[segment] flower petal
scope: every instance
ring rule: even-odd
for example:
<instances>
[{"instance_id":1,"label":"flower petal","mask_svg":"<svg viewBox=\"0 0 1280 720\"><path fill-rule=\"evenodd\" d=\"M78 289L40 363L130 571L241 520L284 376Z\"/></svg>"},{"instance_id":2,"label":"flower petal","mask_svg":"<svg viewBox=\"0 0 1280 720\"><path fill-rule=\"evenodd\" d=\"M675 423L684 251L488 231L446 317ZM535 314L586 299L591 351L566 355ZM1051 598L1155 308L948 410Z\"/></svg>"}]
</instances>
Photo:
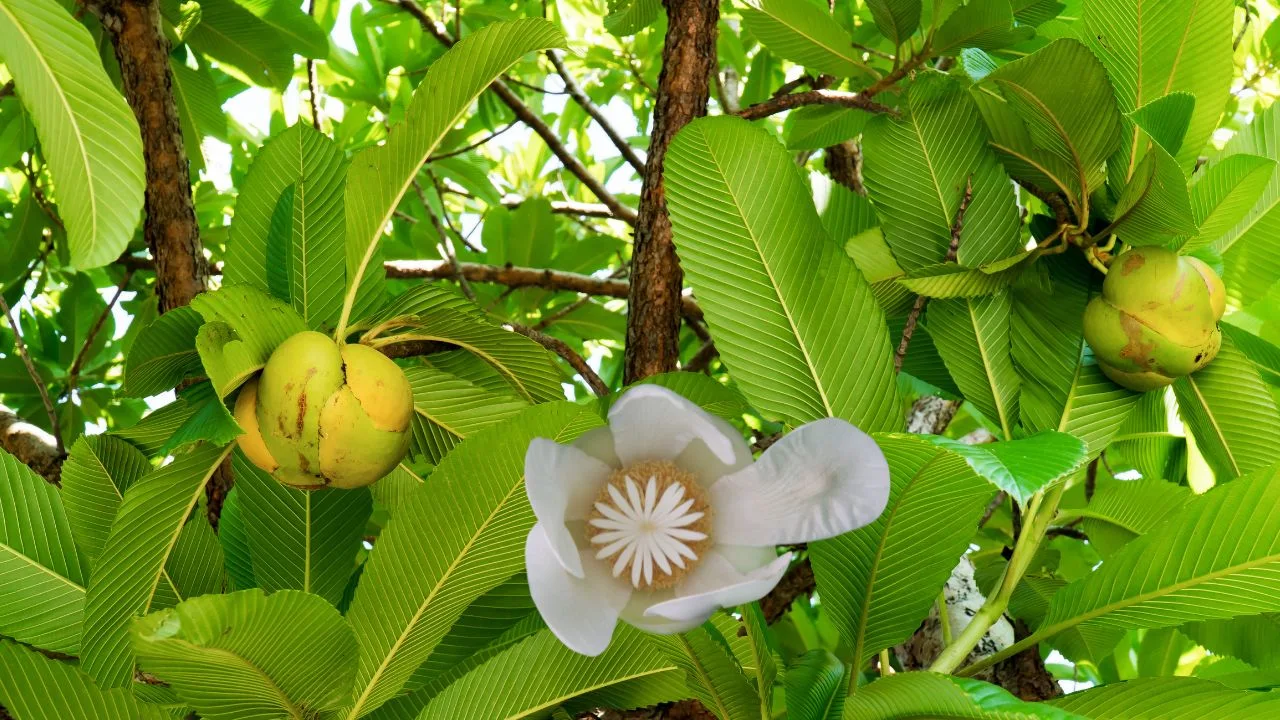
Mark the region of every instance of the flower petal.
<instances>
[{"instance_id":1,"label":"flower petal","mask_svg":"<svg viewBox=\"0 0 1280 720\"><path fill-rule=\"evenodd\" d=\"M644 384L630 388L611 407L608 418L617 456L624 467L642 461L675 461L685 455L690 464L687 468L709 484L725 469L741 465L744 455L749 460L749 449L739 433L727 423L707 413L695 404L676 393L658 385ZM700 441L705 450L693 451L694 441Z\"/></svg>"},{"instance_id":2,"label":"flower petal","mask_svg":"<svg viewBox=\"0 0 1280 720\"><path fill-rule=\"evenodd\" d=\"M883 512L889 498L890 477L887 463L875 440L842 419L828 418L803 425L774 444L752 466L723 478L709 489L710 505L715 509L713 536L717 543L764 546L806 542L832 537L869 524Z\"/></svg>"},{"instance_id":3,"label":"flower petal","mask_svg":"<svg viewBox=\"0 0 1280 720\"><path fill-rule=\"evenodd\" d=\"M572 446L579 449L614 469L621 468L621 463L615 451L612 432L607 425L588 430L571 442Z\"/></svg>"},{"instance_id":4,"label":"flower petal","mask_svg":"<svg viewBox=\"0 0 1280 720\"><path fill-rule=\"evenodd\" d=\"M723 555L713 549L676 590L676 597L650 606L645 612L646 617L658 617L677 622L703 622L719 609L736 606L759 599L775 587L790 565L791 553L786 553L764 566L746 573L741 572Z\"/></svg>"},{"instance_id":5,"label":"flower petal","mask_svg":"<svg viewBox=\"0 0 1280 720\"><path fill-rule=\"evenodd\" d=\"M543 526L540 522L532 528L526 542L525 556L528 579L531 595L539 612L553 633L571 650L587 656L598 656L608 647L621 609L627 605L631 594L630 589L610 576L607 566L593 560L583 563L584 575L580 578L570 575L555 556Z\"/></svg>"},{"instance_id":6,"label":"flower petal","mask_svg":"<svg viewBox=\"0 0 1280 720\"><path fill-rule=\"evenodd\" d=\"M584 575L577 548L572 535L564 523L569 520L584 520L589 516L594 498L612 470L605 464L574 447L561 445L545 438L535 438L530 444L526 453L525 464L526 491L536 518L544 526L555 555L567 571L579 579Z\"/></svg>"},{"instance_id":7,"label":"flower petal","mask_svg":"<svg viewBox=\"0 0 1280 720\"><path fill-rule=\"evenodd\" d=\"M685 632L701 625L706 619L698 619L682 621L675 621L660 617L646 616L647 609L657 604L674 599L675 595L673 589L662 590L632 593L630 602L624 607L619 616L621 620L641 630L657 634L671 634Z\"/></svg>"}]
</instances>

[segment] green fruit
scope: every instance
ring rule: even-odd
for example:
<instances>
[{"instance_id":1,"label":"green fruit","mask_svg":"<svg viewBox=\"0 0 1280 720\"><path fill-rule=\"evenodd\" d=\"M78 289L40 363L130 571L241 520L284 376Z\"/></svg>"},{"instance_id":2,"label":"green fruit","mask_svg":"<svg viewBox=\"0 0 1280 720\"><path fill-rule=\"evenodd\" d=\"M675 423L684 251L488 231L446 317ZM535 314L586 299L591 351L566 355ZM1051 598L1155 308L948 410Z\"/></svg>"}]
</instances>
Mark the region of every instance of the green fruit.
<instances>
[{"instance_id":1,"label":"green fruit","mask_svg":"<svg viewBox=\"0 0 1280 720\"><path fill-rule=\"evenodd\" d=\"M244 431L239 443L247 458L284 484L305 489L324 487L353 488L371 484L395 467L407 451L410 440L409 427L413 409L411 388L401 368L380 353L363 345L339 345L323 334L307 331L292 336L275 349L258 379L247 384L238 397L234 415Z\"/></svg>"},{"instance_id":2,"label":"green fruit","mask_svg":"<svg viewBox=\"0 0 1280 720\"><path fill-rule=\"evenodd\" d=\"M1217 324L1225 308L1225 293L1221 282L1209 267L1201 262L1158 247L1134 248L1119 256L1110 269L1100 295L1089 302L1084 315L1084 334L1103 371L1116 383L1137 391L1146 391L1162 387L1205 366L1216 356L1222 339Z\"/></svg>"}]
</instances>

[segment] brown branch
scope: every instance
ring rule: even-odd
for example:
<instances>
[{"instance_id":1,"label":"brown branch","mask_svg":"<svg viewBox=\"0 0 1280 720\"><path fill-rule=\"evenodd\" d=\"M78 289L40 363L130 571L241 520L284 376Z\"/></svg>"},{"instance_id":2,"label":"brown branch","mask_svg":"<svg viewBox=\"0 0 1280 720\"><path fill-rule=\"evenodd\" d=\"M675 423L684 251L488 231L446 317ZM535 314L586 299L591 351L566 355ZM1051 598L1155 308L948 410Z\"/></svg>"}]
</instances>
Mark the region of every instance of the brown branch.
<instances>
[{"instance_id":1,"label":"brown branch","mask_svg":"<svg viewBox=\"0 0 1280 720\"><path fill-rule=\"evenodd\" d=\"M560 308L541 319L533 329L538 330L543 330L551 325L576 311L591 301L591 295L583 295L582 297Z\"/></svg>"},{"instance_id":2,"label":"brown branch","mask_svg":"<svg viewBox=\"0 0 1280 720\"><path fill-rule=\"evenodd\" d=\"M1002 506L1007 497L1006 491L998 491L993 497L986 508L978 524L979 529L983 527L989 522L995 511Z\"/></svg>"},{"instance_id":3,"label":"brown branch","mask_svg":"<svg viewBox=\"0 0 1280 720\"><path fill-rule=\"evenodd\" d=\"M718 356L718 351L713 341L707 340L682 368L683 371L690 372L704 372L709 367L711 362Z\"/></svg>"},{"instance_id":4,"label":"brown branch","mask_svg":"<svg viewBox=\"0 0 1280 720\"><path fill-rule=\"evenodd\" d=\"M895 372L900 372L913 335L920 316L926 305L928 298L924 295L920 295L916 299L907 318L901 339L894 356L894 362ZM973 192L972 183L972 175L966 181L966 187L957 211L956 216L951 228L951 241L945 262L952 262L956 259L963 226L964 215L972 199Z\"/></svg>"},{"instance_id":5,"label":"brown branch","mask_svg":"<svg viewBox=\"0 0 1280 720\"><path fill-rule=\"evenodd\" d=\"M88 353L102 327L114 308L132 277L134 270L126 269L122 278L117 286L116 291L110 300L97 317L88 332L67 373L65 396L70 397L74 392L78 383L80 373L88 357Z\"/></svg>"},{"instance_id":6,"label":"brown branch","mask_svg":"<svg viewBox=\"0 0 1280 720\"><path fill-rule=\"evenodd\" d=\"M601 111L582 90L565 67L556 50L547 50L546 54L565 84L566 91L601 128L623 157L637 173L644 173L644 163L633 148L612 125Z\"/></svg>"},{"instance_id":7,"label":"brown branch","mask_svg":"<svg viewBox=\"0 0 1280 720\"><path fill-rule=\"evenodd\" d=\"M1060 194L1044 190L1029 182L1019 181L1020 185L1030 194L1040 200L1053 211L1059 227L1070 226L1072 214L1064 197Z\"/></svg>"},{"instance_id":8,"label":"brown branch","mask_svg":"<svg viewBox=\"0 0 1280 720\"><path fill-rule=\"evenodd\" d=\"M624 384L630 384L654 374L674 370L678 361L682 276L674 244L671 222L667 212L664 181L665 154L672 139L678 131L694 119L706 115L709 96L709 80L715 68L719 4L714 0L665 0L668 22L662 53L662 64L641 193L639 216L634 238L624 366Z\"/></svg>"},{"instance_id":9,"label":"brown branch","mask_svg":"<svg viewBox=\"0 0 1280 720\"><path fill-rule=\"evenodd\" d=\"M817 105L833 105L856 108L872 113L898 115L897 111L873 100L865 91L856 93L834 90L818 89L778 96L747 107L740 112L739 116L748 120L755 120L767 117L789 110L804 106Z\"/></svg>"},{"instance_id":10,"label":"brown branch","mask_svg":"<svg viewBox=\"0 0 1280 720\"><path fill-rule=\"evenodd\" d=\"M824 167L834 181L863 196L867 194L863 181L862 170L863 160L861 150L855 142L847 141L842 143L825 148Z\"/></svg>"},{"instance_id":11,"label":"brown branch","mask_svg":"<svg viewBox=\"0 0 1280 720\"><path fill-rule=\"evenodd\" d=\"M546 122L523 103L504 80L496 80L489 88L498 98L512 110L516 117L539 135L566 169L575 176L604 204L609 207L614 216L634 225L637 217L636 212L625 206L603 186L568 149ZM446 47L451 47L456 43L446 30L439 26L415 0L383 0L406 11L415 18L426 32Z\"/></svg>"},{"instance_id":12,"label":"brown branch","mask_svg":"<svg viewBox=\"0 0 1280 720\"><path fill-rule=\"evenodd\" d=\"M509 323L505 326L515 332L531 339L558 355L568 363L586 382L595 395L599 397L607 396L610 392L609 387L587 363L582 357L562 341L539 331L516 323Z\"/></svg>"},{"instance_id":13,"label":"brown branch","mask_svg":"<svg viewBox=\"0 0 1280 720\"><path fill-rule=\"evenodd\" d=\"M830 87L835 81L834 77L827 75L821 75L816 78L808 74L802 74L802 75L781 85L771 94L771 98L776 98L790 94L800 87L807 86L814 90L823 90Z\"/></svg>"},{"instance_id":14,"label":"brown branch","mask_svg":"<svg viewBox=\"0 0 1280 720\"><path fill-rule=\"evenodd\" d=\"M64 449L58 418L44 382L40 376L32 360L27 346L23 338L21 329L7 301L0 294L0 307L9 323L14 335L15 346L33 383L38 391L51 426L57 452L61 454Z\"/></svg>"},{"instance_id":15,"label":"brown branch","mask_svg":"<svg viewBox=\"0 0 1280 720\"><path fill-rule=\"evenodd\" d=\"M56 439L44 430L27 422L7 408L0 406L0 446L45 479L56 485L60 484L61 466L66 454L59 450Z\"/></svg>"}]
</instances>

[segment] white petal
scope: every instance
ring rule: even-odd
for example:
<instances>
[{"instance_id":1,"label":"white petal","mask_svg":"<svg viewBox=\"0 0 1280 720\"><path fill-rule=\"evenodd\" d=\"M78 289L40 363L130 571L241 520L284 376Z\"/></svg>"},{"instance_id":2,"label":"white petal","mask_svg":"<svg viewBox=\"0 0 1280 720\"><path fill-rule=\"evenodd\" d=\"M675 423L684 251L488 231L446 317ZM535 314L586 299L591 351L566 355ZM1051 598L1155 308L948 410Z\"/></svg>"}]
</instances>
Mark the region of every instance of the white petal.
<instances>
[{"instance_id":1,"label":"white petal","mask_svg":"<svg viewBox=\"0 0 1280 720\"><path fill-rule=\"evenodd\" d=\"M576 577L584 577L574 538L564 524L569 520L583 520L589 516L593 499L611 472L608 466L573 447L559 444L545 438L535 438L529 445L525 459L526 491L536 518L544 526L554 553L565 569Z\"/></svg>"},{"instance_id":2,"label":"white petal","mask_svg":"<svg viewBox=\"0 0 1280 720\"><path fill-rule=\"evenodd\" d=\"M566 572L554 555L543 526L539 523L532 528L526 542L525 558L531 597L550 630L569 648L584 655L595 656L607 649L621 609L629 603L630 589L609 577L606 567L598 562L590 559L582 565L586 571L581 579Z\"/></svg>"},{"instance_id":3,"label":"white petal","mask_svg":"<svg viewBox=\"0 0 1280 720\"><path fill-rule=\"evenodd\" d=\"M674 461L676 465L693 474L704 487L710 487L720 478L750 465L754 459L751 449L741 432L720 417L710 416L711 422L725 435L730 438L734 449L734 459L732 463L725 463L700 439L694 439Z\"/></svg>"},{"instance_id":4,"label":"white petal","mask_svg":"<svg viewBox=\"0 0 1280 720\"><path fill-rule=\"evenodd\" d=\"M620 468L621 464L615 451L612 432L607 425L588 430L571 443L574 447L579 449L614 469Z\"/></svg>"},{"instance_id":5,"label":"white petal","mask_svg":"<svg viewBox=\"0 0 1280 720\"><path fill-rule=\"evenodd\" d=\"M703 622L719 609L732 607L759 599L775 587L789 566L791 552L779 557L770 564L746 574L739 572L728 559L713 549L676 589L676 598L650 606L645 612L646 616L663 618L674 621Z\"/></svg>"},{"instance_id":6,"label":"white petal","mask_svg":"<svg viewBox=\"0 0 1280 720\"><path fill-rule=\"evenodd\" d=\"M621 611L619 617L625 622L644 631L659 634L670 634L684 632L699 626L705 620L681 621L673 621L665 618L646 616L646 610L653 605L673 599L675 595L673 589L632 593L630 602Z\"/></svg>"},{"instance_id":7,"label":"white petal","mask_svg":"<svg viewBox=\"0 0 1280 720\"><path fill-rule=\"evenodd\" d=\"M755 464L719 481L709 490L710 504L715 510L713 535L717 543L764 546L814 541L835 536L872 523L883 511L888 501L890 478L887 463L875 440L842 419L828 418L799 427L769 448Z\"/></svg>"},{"instance_id":8,"label":"white petal","mask_svg":"<svg viewBox=\"0 0 1280 720\"><path fill-rule=\"evenodd\" d=\"M728 424L718 420L675 392L653 384L642 384L627 390L610 408L608 419L617 455L624 467L643 461L676 460L694 439L701 440L719 461L727 466L735 464L739 457L739 445L745 447L745 441Z\"/></svg>"}]
</instances>

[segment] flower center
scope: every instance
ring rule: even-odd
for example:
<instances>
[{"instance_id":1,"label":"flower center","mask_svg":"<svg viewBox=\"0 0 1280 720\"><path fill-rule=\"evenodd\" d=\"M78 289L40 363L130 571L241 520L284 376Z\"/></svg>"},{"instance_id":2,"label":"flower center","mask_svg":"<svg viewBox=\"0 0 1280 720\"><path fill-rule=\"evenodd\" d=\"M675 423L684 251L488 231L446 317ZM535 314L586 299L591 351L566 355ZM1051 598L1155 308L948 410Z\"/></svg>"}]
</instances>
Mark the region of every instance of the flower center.
<instances>
[{"instance_id":1,"label":"flower center","mask_svg":"<svg viewBox=\"0 0 1280 720\"><path fill-rule=\"evenodd\" d=\"M632 586L643 589L663 589L673 586L696 564L709 544L709 509L704 495L693 475L666 461L649 461L635 464L612 473L608 482L595 500L588 527L591 544L601 546L595 557L602 560L613 558L612 576L618 577L629 569Z\"/></svg>"}]
</instances>

